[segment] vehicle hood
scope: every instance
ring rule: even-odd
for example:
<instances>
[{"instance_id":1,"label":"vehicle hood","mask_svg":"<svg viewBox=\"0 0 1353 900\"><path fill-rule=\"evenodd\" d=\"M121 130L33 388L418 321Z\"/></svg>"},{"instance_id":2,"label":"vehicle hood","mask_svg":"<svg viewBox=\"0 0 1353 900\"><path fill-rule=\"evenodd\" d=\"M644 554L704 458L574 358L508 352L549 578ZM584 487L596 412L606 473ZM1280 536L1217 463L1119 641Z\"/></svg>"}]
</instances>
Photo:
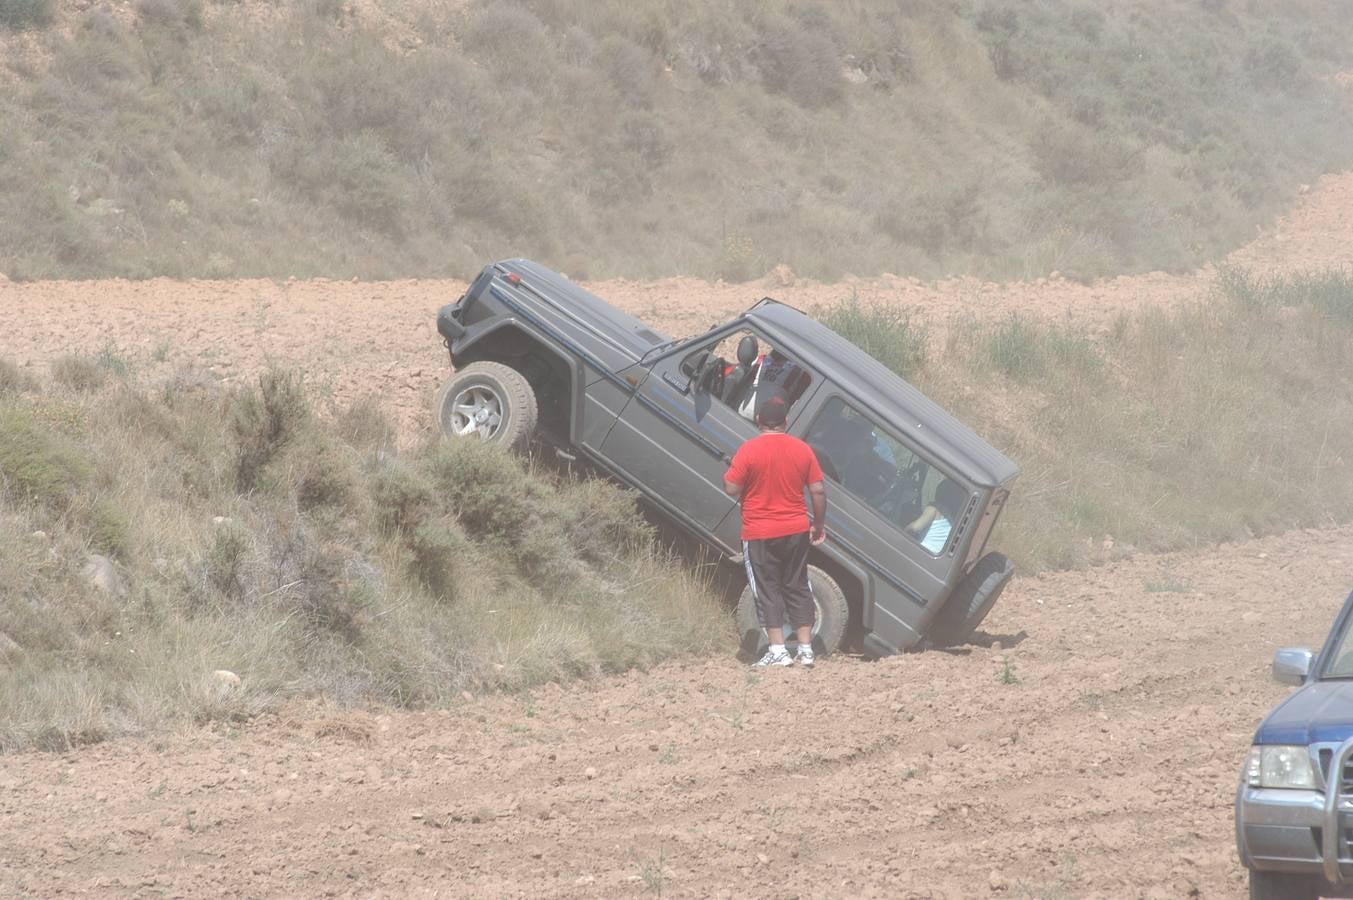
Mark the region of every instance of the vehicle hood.
<instances>
[{"instance_id":1,"label":"vehicle hood","mask_svg":"<svg viewBox=\"0 0 1353 900\"><path fill-rule=\"evenodd\" d=\"M497 268L504 273L515 273L523 279L521 287L530 291L535 301L551 308L562 320L558 324L571 338L585 344L596 342L600 346L591 348L620 368L641 357L653 347L670 340L640 320L623 312L603 299L554 272L529 260L514 259L498 263ZM613 358L617 352L633 358L628 360Z\"/></svg>"},{"instance_id":2,"label":"vehicle hood","mask_svg":"<svg viewBox=\"0 0 1353 900\"><path fill-rule=\"evenodd\" d=\"M1341 742L1353 735L1353 681L1315 681L1304 686L1278 705L1261 724L1255 736L1255 743L1303 745L1319 742Z\"/></svg>"}]
</instances>

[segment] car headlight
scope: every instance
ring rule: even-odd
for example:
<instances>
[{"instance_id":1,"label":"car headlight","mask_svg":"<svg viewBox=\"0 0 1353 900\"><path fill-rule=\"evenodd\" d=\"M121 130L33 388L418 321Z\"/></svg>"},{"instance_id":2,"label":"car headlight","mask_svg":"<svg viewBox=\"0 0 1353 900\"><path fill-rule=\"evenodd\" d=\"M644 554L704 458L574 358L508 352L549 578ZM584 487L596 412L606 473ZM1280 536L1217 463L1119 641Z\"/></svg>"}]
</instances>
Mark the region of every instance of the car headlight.
<instances>
[{"instance_id":1,"label":"car headlight","mask_svg":"<svg viewBox=\"0 0 1353 900\"><path fill-rule=\"evenodd\" d=\"M1247 782L1251 787L1302 789L1315 789L1315 779L1309 751L1305 746L1270 745L1252 747L1246 771Z\"/></svg>"}]
</instances>

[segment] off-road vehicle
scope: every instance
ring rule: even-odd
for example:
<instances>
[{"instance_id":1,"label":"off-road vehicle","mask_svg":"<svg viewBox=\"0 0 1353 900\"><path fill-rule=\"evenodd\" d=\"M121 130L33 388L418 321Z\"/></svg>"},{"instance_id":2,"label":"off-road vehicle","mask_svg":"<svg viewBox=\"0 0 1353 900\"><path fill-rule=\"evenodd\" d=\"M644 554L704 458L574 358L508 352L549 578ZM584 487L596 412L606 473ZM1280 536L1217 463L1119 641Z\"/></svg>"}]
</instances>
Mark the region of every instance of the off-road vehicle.
<instances>
[{"instance_id":1,"label":"off-road vehicle","mask_svg":"<svg viewBox=\"0 0 1353 900\"><path fill-rule=\"evenodd\" d=\"M1318 897L1353 897L1353 594L1348 595L1318 654L1307 648L1280 648L1273 657L1272 672L1275 681L1300 687L1270 711L1257 730L1241 774L1234 808L1238 856L1249 872L1250 897L1254 900L1314 900Z\"/></svg>"},{"instance_id":2,"label":"off-road vehicle","mask_svg":"<svg viewBox=\"0 0 1353 900\"><path fill-rule=\"evenodd\" d=\"M1019 470L1013 463L892 371L811 317L769 298L699 337L672 340L531 260L514 259L487 266L458 301L439 310L436 322L456 368L436 397L435 414L446 435L479 438L519 449L538 436L568 454L584 458L642 494L677 526L733 563L741 565L740 512L723 488L723 476L735 449L758 432L751 419L752 397L770 380L792 397L787 429L813 446L828 480L827 542L811 551L810 581L819 611L813 637L820 651L832 652L848 634L869 655L887 655L927 641L938 646L963 642L978 628L1013 573L1004 555L983 552ZM762 639L748 589L735 617L748 651ZM917 531L937 506L951 526L946 537Z\"/></svg>"}]
</instances>

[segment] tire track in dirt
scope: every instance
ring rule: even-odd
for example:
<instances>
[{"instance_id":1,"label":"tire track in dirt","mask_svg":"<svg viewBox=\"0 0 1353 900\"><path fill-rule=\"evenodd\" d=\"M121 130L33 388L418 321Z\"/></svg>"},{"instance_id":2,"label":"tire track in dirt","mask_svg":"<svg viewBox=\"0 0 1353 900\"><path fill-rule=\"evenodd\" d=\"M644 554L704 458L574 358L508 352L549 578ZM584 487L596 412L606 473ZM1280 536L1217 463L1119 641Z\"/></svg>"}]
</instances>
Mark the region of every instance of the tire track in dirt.
<instances>
[{"instance_id":1,"label":"tire track in dirt","mask_svg":"<svg viewBox=\"0 0 1353 900\"><path fill-rule=\"evenodd\" d=\"M514 696L485 696L441 712L378 714L300 705L245 725L192 729L153 741L126 740L65 755L8 756L0 772L0 890L39 895L85 891L111 896L201 894L415 896L699 896L1126 897L1240 897L1244 884L1231 833L1231 798L1253 726L1284 689L1267 681L1267 663L1275 646L1318 641L1353 581L1353 527L1295 533L1198 553L1140 556L1092 570L1019 579L991 615L981 645L882 660L828 659L816 669L753 674L729 660L691 661Z\"/></svg>"}]
</instances>

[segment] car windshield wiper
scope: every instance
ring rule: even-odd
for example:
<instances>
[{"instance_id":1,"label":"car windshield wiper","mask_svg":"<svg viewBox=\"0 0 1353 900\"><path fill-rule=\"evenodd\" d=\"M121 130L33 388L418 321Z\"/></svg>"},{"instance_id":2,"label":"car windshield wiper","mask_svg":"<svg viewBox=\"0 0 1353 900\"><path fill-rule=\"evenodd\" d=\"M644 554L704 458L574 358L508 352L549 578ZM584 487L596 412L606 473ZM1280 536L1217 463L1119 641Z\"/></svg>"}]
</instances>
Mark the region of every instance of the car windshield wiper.
<instances>
[{"instance_id":1,"label":"car windshield wiper","mask_svg":"<svg viewBox=\"0 0 1353 900\"><path fill-rule=\"evenodd\" d=\"M682 338L674 338L655 345L647 349L641 356L640 361L642 363L646 362L650 356L658 352L666 349L681 342Z\"/></svg>"}]
</instances>

